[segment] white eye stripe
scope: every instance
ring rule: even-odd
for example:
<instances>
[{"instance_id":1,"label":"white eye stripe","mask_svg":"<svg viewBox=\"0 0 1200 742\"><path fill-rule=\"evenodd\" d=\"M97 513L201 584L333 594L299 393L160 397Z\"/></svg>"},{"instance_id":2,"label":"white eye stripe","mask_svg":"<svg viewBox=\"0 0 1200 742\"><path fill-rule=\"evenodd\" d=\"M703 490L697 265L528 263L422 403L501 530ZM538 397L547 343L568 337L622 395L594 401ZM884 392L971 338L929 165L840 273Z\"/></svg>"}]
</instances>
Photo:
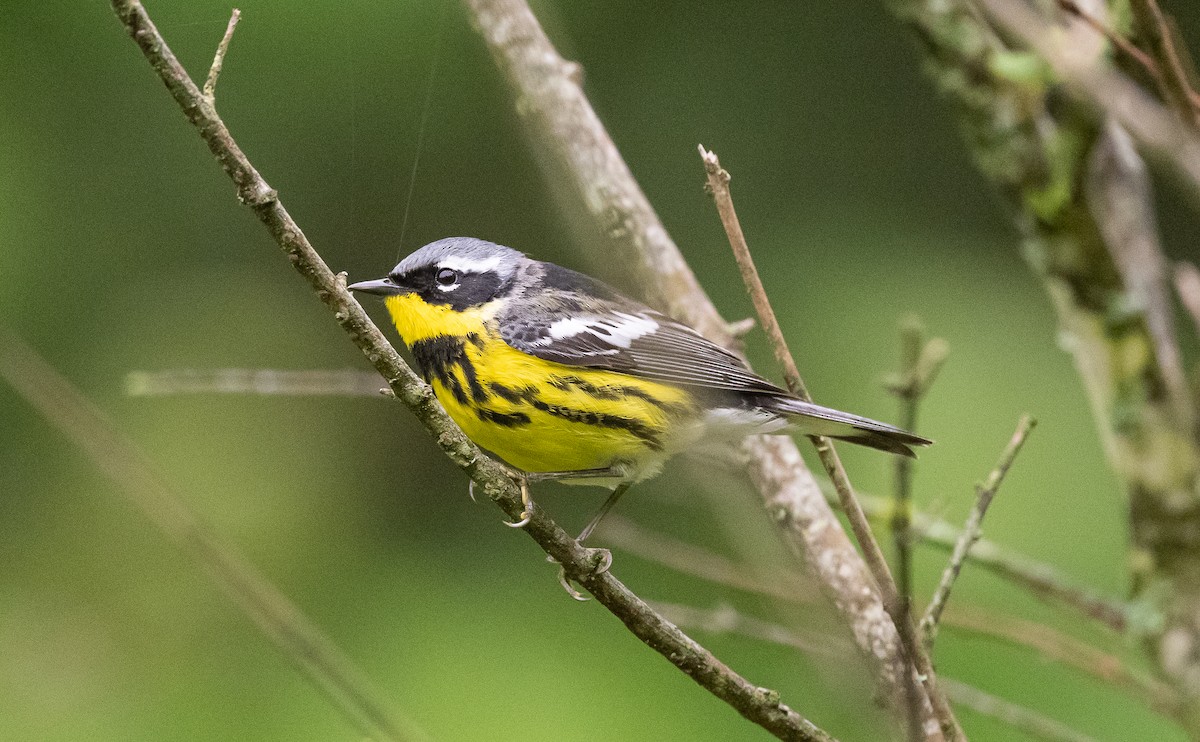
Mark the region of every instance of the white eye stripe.
<instances>
[{"instance_id":1,"label":"white eye stripe","mask_svg":"<svg viewBox=\"0 0 1200 742\"><path fill-rule=\"evenodd\" d=\"M459 256L448 256L436 263L436 268L454 270L461 273L485 273L493 270L499 266L501 258L497 256L476 260Z\"/></svg>"}]
</instances>

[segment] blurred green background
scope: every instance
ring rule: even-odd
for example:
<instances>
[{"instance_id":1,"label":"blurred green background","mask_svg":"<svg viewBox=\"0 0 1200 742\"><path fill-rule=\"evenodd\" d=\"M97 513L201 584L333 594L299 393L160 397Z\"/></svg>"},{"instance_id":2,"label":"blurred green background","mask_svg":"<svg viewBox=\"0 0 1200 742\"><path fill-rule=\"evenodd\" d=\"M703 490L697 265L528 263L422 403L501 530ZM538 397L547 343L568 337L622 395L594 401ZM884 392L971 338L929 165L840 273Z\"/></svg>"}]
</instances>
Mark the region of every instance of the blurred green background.
<instances>
[{"instance_id":1,"label":"blurred green background","mask_svg":"<svg viewBox=\"0 0 1200 742\"><path fill-rule=\"evenodd\" d=\"M531 540L501 525L499 511L466 498L466 483L401 407L381 400L226 397L127 398L122 382L129 371L181 368L366 368L365 362L271 242L102 1L58 3L6 0L0 33L0 314L115 419L211 526L239 547L343 647L396 705L437 739L759 739L767 737L635 640L600 606L569 601ZM732 175L740 215L791 344L817 401L885 420L898 413L879 381L897 362L897 320L913 311L952 346L952 357L921 413L920 431L938 442L917 465L919 505L958 523L1022 411L1041 421L987 519L986 534L1116 596L1125 591L1124 499L1105 465L1070 358L1056 347L1053 316L992 193L970 165L949 111L922 77L914 44L878 3L624 3L538 3L535 8L563 54L585 66L587 93L661 217L727 318L752 313L703 182L696 143L715 149ZM219 108L240 143L330 265L356 279L381 276L402 253L444 235L482 236L633 288L618 264L581 252L542 181L497 72L457 3L247 0L218 91ZM0 392L0 740L354 740L358 734L178 551L6 385ZM882 738L863 669L821 598L793 607L682 576L617 550L615 572L642 596L710 609L723 604L799 631L827 649L811 655L737 636L694 632L726 662L846 741ZM1100 740L1181 739L1179 730L1112 689L1019 650L945 630L936 657L945 674L1053 716ZM682 461L622 503L620 515L771 573L789 562L744 482L733 474ZM1040 620L1145 666L1138 650L969 567L952 602ZM147 7L192 76L202 79L229 15L226 2L162 0ZM1164 182L1162 225L1171 257L1196 259L1195 215ZM583 524L604 494L549 486L538 497L569 529ZM853 480L866 492L888 492L891 461L874 451L844 451ZM397 246L438 34L443 37L405 241ZM965 710L962 721L975 740L1025 739L1008 727ZM941 553L918 551L919 593L927 597L944 562ZM1173 2L1186 38L1200 36L1200 9ZM765 344L754 334L750 350L760 370L775 375Z\"/></svg>"}]
</instances>

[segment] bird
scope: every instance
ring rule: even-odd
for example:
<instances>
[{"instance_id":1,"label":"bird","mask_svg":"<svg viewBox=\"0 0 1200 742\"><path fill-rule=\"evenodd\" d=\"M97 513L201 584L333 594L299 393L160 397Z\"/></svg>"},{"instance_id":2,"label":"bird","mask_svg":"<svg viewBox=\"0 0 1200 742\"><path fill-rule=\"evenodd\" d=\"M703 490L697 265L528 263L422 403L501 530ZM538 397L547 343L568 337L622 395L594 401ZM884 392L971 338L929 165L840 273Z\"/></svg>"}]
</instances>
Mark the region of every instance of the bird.
<instances>
[{"instance_id":1,"label":"bird","mask_svg":"<svg viewBox=\"0 0 1200 742\"><path fill-rule=\"evenodd\" d=\"M450 237L427 244L408 255L383 278L350 284L350 291L381 296L398 334L443 408L473 442L503 459L520 476L523 510L514 526L527 524L533 511L528 483L550 480L612 488L608 499L577 538L581 544L630 486L656 476L669 458L706 441L736 440L751 434L789 432L833 438L909 457L932 441L889 424L804 401L754 372L740 356L702 336L699 332L581 272L531 258L512 248L472 237Z\"/></svg>"}]
</instances>

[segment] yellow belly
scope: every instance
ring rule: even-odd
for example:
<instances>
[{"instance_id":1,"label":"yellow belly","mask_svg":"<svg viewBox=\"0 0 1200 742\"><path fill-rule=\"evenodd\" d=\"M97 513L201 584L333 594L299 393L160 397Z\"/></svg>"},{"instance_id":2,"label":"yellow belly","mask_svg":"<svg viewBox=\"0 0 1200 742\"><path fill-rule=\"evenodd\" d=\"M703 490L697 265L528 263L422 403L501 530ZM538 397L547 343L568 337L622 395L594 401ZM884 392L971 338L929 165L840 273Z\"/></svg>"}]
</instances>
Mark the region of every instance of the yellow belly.
<instances>
[{"instance_id":1,"label":"yellow belly","mask_svg":"<svg viewBox=\"0 0 1200 742\"><path fill-rule=\"evenodd\" d=\"M472 392L463 369L456 369L449 385L435 378L431 382L441 404L473 441L527 472L572 471L619 466L633 475L651 475L668 455L672 429L681 419L692 416L688 395L680 389L611 372L571 367L532 357L509 346L496 338L480 346L467 344L467 356L475 371L477 386L487 395L480 399ZM453 391L455 383L464 391L467 401Z\"/></svg>"},{"instance_id":2,"label":"yellow belly","mask_svg":"<svg viewBox=\"0 0 1200 742\"><path fill-rule=\"evenodd\" d=\"M412 350L445 410L474 442L526 472L571 471L617 467L629 478L638 479L653 475L675 448L679 427L686 427L696 414L690 395L679 388L614 372L568 366L540 359L510 347L497 334L488 306L452 313L444 307L428 305L411 296L389 297L387 304L399 333Z\"/></svg>"}]
</instances>

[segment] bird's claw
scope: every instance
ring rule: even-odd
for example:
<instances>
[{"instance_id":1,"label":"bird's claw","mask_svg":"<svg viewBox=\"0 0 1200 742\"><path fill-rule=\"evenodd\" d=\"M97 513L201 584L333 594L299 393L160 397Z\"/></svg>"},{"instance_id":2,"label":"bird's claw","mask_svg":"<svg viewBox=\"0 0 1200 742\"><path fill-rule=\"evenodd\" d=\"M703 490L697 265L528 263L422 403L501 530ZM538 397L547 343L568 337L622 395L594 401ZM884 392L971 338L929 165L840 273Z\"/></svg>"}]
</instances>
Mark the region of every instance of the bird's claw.
<instances>
[{"instance_id":1,"label":"bird's claw","mask_svg":"<svg viewBox=\"0 0 1200 742\"><path fill-rule=\"evenodd\" d=\"M611 553L608 549L600 548L589 548L588 551L589 560L593 563L593 575L601 575L608 572L612 566L613 558Z\"/></svg>"},{"instance_id":2,"label":"bird's claw","mask_svg":"<svg viewBox=\"0 0 1200 742\"><path fill-rule=\"evenodd\" d=\"M613 560L611 552L607 549L599 548L588 548L587 553L587 559L592 565L592 576L602 575L610 570ZM569 596L576 601L584 602L591 599L575 588L564 567L560 564L557 577L560 585ZM547 557L547 562L558 563L553 557Z\"/></svg>"},{"instance_id":3,"label":"bird's claw","mask_svg":"<svg viewBox=\"0 0 1200 742\"><path fill-rule=\"evenodd\" d=\"M525 510L520 513L521 518L517 521L513 522L505 521L501 521L507 526L513 528L521 528L527 525L531 520L532 514L529 510Z\"/></svg>"},{"instance_id":4,"label":"bird's claw","mask_svg":"<svg viewBox=\"0 0 1200 742\"><path fill-rule=\"evenodd\" d=\"M560 566L558 573L558 580L560 585L572 599L581 602L586 602L590 600L589 596L584 595L572 585L570 579L567 575L564 567Z\"/></svg>"},{"instance_id":5,"label":"bird's claw","mask_svg":"<svg viewBox=\"0 0 1200 742\"><path fill-rule=\"evenodd\" d=\"M468 494L473 504L478 502L475 495L475 481L473 479L469 480Z\"/></svg>"},{"instance_id":6,"label":"bird's claw","mask_svg":"<svg viewBox=\"0 0 1200 742\"><path fill-rule=\"evenodd\" d=\"M528 477L522 473L514 473L514 479L520 488L523 508L520 514L520 519L515 522L506 522L506 525L515 528L522 528L530 522L532 515L533 505L528 484Z\"/></svg>"}]
</instances>

